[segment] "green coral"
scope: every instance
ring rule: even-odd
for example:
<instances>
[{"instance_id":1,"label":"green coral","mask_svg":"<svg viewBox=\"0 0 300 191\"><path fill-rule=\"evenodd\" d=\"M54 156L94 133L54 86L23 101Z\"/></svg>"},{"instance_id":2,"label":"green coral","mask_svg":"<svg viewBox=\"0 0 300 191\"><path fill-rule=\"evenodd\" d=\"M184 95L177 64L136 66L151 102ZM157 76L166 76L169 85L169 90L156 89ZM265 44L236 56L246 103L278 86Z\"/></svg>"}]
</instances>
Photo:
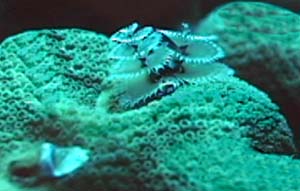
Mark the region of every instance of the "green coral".
<instances>
[{"instance_id":1,"label":"green coral","mask_svg":"<svg viewBox=\"0 0 300 191\"><path fill-rule=\"evenodd\" d=\"M82 137L88 141L85 146L89 147L93 153L92 159L88 166L76 176L59 183L54 187L67 191L71 184L80 190L84 188L95 190L100 187L106 190L156 191L167 190L179 191L184 190L233 190L247 190L274 189L274 180L282 183L275 188L297 188L298 184L293 184L299 177L294 174L289 174L290 165L296 171L300 170L297 166L300 161L293 160L289 157L272 155L264 155L251 149L251 145L260 150L267 152L289 153L294 151L292 136L284 119L278 112L278 107L271 103L267 95L244 82L233 77L218 81L208 81L198 85L182 87L173 94L139 109L120 113L106 113L102 106L95 110L79 108L77 113L66 114L65 109L74 110L79 107L73 104L74 108L57 106L61 108L62 118L79 119L78 124ZM252 180L261 179L261 184L251 184ZM278 176L274 177L274 168L278 172Z\"/></svg>"},{"instance_id":2,"label":"green coral","mask_svg":"<svg viewBox=\"0 0 300 191\"><path fill-rule=\"evenodd\" d=\"M299 95L300 97L300 45L300 16L288 10L273 5L260 2L234 2L225 5L217 9L208 15L200 24L196 30L202 35L211 34L215 34L219 36L219 43L224 48L227 55L225 62L234 68L238 71L239 76L256 85L269 93L273 100L277 102L281 107L283 111L289 118L289 122L293 128L298 141L300 136L298 128L300 124L299 118L300 106Z\"/></svg>"},{"instance_id":3,"label":"green coral","mask_svg":"<svg viewBox=\"0 0 300 191\"><path fill-rule=\"evenodd\" d=\"M235 77L217 78L209 78L197 84L180 87L172 94L138 109L118 112L110 110L114 103L112 96L116 90L104 83L106 75L111 63L107 57L111 46L106 37L88 31L72 30L47 30L24 33L8 39L1 46L1 62L3 79L8 78L5 86L1 86L1 106L8 107L7 114L2 114L0 130L1 150L1 181L10 185L26 189L51 191L55 190L66 191L88 190L119 191L197 191L201 190L212 191L237 190L251 191L266 190L299 190L300 169L298 160L293 160L290 156L274 155L278 154L294 154L295 150L292 134L278 107L270 101L267 95L254 87ZM91 160L75 174L31 188L10 180L11 173L6 170L16 158L45 140L61 145L79 145L92 151ZM14 125L20 120L12 115L20 111L25 111L17 116L25 116L28 121L24 124ZM94 74L100 81L91 86L83 82ZM63 56L56 53L60 48L70 46L71 43L74 47ZM77 67L78 61L84 62L84 72L80 72L83 68ZM10 104L7 100L17 101L17 106ZM30 57L24 52L35 52ZM13 87L20 93L12 93ZM19 109L19 105L24 107L27 109ZM88 49L81 50L86 45ZM9 124L6 120L14 121Z\"/></svg>"},{"instance_id":4,"label":"green coral","mask_svg":"<svg viewBox=\"0 0 300 191\"><path fill-rule=\"evenodd\" d=\"M10 53L7 57L4 53L1 57L4 67L10 67L17 72L21 72L29 79L31 83L35 85L34 91L34 96L40 99L44 99L54 93L63 92L65 97L70 97L84 104L93 105L95 104L89 101L94 99L101 91L100 84L107 74L107 70L109 63L103 54L110 46L106 37L95 33L86 31L73 29L74 30L49 30L29 32L12 37L2 43L1 48L5 51Z\"/></svg>"},{"instance_id":5,"label":"green coral","mask_svg":"<svg viewBox=\"0 0 300 191\"><path fill-rule=\"evenodd\" d=\"M94 107L96 103L96 99L102 90L100 86L103 80L107 74L107 70L110 63L105 54L110 48L110 43L106 37L92 32L76 29L70 30L46 30L26 32L6 39L0 46L0 58L1 68L0 77L1 81L0 94L0 104L1 108L0 121L0 128L4 135L9 134L16 139L35 140L44 137L41 139L55 140L61 142L68 137L71 139L73 135L72 131L65 132L62 127L68 125L55 116L55 111L47 110L47 106L68 98L73 100L77 103L83 104L90 107Z\"/></svg>"}]
</instances>

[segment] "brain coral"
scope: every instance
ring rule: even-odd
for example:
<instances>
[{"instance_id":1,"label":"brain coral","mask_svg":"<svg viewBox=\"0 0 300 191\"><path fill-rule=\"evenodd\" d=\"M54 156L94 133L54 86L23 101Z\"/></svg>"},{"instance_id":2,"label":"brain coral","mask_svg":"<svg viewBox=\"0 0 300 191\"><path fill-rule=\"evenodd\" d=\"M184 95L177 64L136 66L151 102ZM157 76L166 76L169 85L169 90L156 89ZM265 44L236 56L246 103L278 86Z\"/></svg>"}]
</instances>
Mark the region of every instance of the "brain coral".
<instances>
[{"instance_id":1,"label":"brain coral","mask_svg":"<svg viewBox=\"0 0 300 191\"><path fill-rule=\"evenodd\" d=\"M213 191L236 190L254 191L263 190L299 190L300 163L289 156L275 155L276 154L294 154L295 150L292 134L278 108L263 92L235 77L229 76L222 78L209 78L198 83L180 87L172 94L138 109L116 112L108 109L115 103L109 99L115 90L101 83L106 78L108 68L112 64L107 57L110 51L110 42L106 37L87 31L69 29L71 30L60 30L27 32L8 39L1 46L1 63L3 80L7 79L5 86L1 86L1 92L8 91L8 95L1 93L1 100L9 113L1 117L0 133L7 136L1 137L1 178L6 180L11 176L21 176L6 170L14 161L23 160L22 154L33 150L30 148L47 140L62 145L79 145L92 151L91 160L79 171L71 176L32 186L30 190L63 191L78 191L83 190L100 191ZM22 122L23 118L16 118L11 124L6 121L18 111L23 111L27 122ZM14 100L17 104L24 103L26 109L8 104L7 100ZM20 82L16 89L21 93L15 94L11 90L16 86L8 80ZM64 54L52 54L63 47L70 47ZM93 74L99 80L86 84L86 79L90 79ZM27 179L34 174L25 174ZM21 120L19 126L14 125ZM79 61L83 64L78 68ZM18 94L23 97L15 98ZM22 188L27 186L19 184ZM27 92L24 96L22 92Z\"/></svg>"},{"instance_id":2,"label":"brain coral","mask_svg":"<svg viewBox=\"0 0 300 191\"><path fill-rule=\"evenodd\" d=\"M94 110L79 108L79 112L60 116L69 120L79 119L77 128L84 139L89 141L84 145L92 150L92 158L87 166L75 176L56 182L52 187L64 191L78 191L84 188L92 191L100 189L110 191L169 191L202 190L223 191L223 189L252 191L277 189L282 190L286 188L296 190L300 188L296 181L300 178L299 161L294 160L287 156L271 155L262 154L253 150L251 146L265 152L285 152L294 151L291 134L283 118L278 112L278 107L271 103L266 95L241 80L232 77L221 81L207 81L199 85L187 86L180 88L173 94L139 109L118 113L107 113L101 108ZM273 176L275 170L277 175ZM71 106L77 108L75 104ZM253 181L258 183L253 185Z\"/></svg>"},{"instance_id":3,"label":"brain coral","mask_svg":"<svg viewBox=\"0 0 300 191\"><path fill-rule=\"evenodd\" d=\"M56 139L56 141L66 139L66 134L72 138L71 130L67 132L62 130L62 122L57 119L55 115L55 111L46 110L42 109L60 100L69 98L78 103L83 104L88 107L94 107L98 95L102 91L100 87L103 80L107 74L107 68L109 62L104 53L109 49L109 42L107 38L102 35L82 30L73 29L71 30L49 30L33 31L20 34L7 39L0 46L0 77L1 81L0 90L0 104L1 108L0 119L1 143L7 143L12 139L35 139L43 134L49 140ZM7 149L11 148L8 143ZM67 105L73 103L64 103Z\"/></svg>"},{"instance_id":4,"label":"brain coral","mask_svg":"<svg viewBox=\"0 0 300 191\"><path fill-rule=\"evenodd\" d=\"M275 101L280 104L284 113L289 117L289 121L295 132L296 139L299 140L300 136L299 128L300 124L299 116L300 110L300 53L300 15L281 8L268 4L256 2L234 2L223 6L213 12L201 22L197 30L201 35L212 34L217 34L220 38L220 44L224 49L228 56L224 61L237 70L238 75L268 92Z\"/></svg>"}]
</instances>

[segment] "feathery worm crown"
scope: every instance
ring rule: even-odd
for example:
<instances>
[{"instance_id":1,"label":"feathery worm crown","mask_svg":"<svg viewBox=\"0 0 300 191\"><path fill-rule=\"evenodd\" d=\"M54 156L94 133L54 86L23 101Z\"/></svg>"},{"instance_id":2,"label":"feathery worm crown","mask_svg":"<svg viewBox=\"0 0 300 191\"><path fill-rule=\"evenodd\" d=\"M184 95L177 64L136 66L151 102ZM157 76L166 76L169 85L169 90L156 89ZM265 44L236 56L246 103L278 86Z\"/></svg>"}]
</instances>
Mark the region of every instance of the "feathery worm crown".
<instances>
[{"instance_id":1,"label":"feathery worm crown","mask_svg":"<svg viewBox=\"0 0 300 191\"><path fill-rule=\"evenodd\" d=\"M145 105L154 100L160 99L164 96L169 95L174 92L179 87L184 84L195 83L208 78L216 78L233 75L233 70L224 65L216 61L226 56L221 47L216 44L217 36L203 36L192 34L189 30L178 31L164 30L155 28L151 26L147 26L143 27L137 23L134 23L121 29L112 35L110 39L117 44L110 53L109 57L115 61L111 71L110 79L115 80L122 84L124 91L121 99L125 108L137 108Z\"/></svg>"}]
</instances>

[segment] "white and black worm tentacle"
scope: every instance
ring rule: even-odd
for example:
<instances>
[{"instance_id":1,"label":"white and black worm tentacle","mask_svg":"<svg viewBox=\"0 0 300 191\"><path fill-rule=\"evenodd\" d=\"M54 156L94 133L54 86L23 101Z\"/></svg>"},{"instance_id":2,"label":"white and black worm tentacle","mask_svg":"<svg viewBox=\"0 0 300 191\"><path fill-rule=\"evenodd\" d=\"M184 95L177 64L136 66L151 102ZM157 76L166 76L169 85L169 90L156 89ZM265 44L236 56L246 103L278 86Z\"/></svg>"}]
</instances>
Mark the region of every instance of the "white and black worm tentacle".
<instances>
[{"instance_id":1,"label":"white and black worm tentacle","mask_svg":"<svg viewBox=\"0 0 300 191\"><path fill-rule=\"evenodd\" d=\"M165 96L170 95L175 92L178 88L184 84L186 82L181 81L177 79L171 79L173 80L165 79L167 80L163 80L158 86L158 87L148 94L138 99L134 102L130 104L131 109L136 109L146 105L151 102L155 100L159 100Z\"/></svg>"}]
</instances>

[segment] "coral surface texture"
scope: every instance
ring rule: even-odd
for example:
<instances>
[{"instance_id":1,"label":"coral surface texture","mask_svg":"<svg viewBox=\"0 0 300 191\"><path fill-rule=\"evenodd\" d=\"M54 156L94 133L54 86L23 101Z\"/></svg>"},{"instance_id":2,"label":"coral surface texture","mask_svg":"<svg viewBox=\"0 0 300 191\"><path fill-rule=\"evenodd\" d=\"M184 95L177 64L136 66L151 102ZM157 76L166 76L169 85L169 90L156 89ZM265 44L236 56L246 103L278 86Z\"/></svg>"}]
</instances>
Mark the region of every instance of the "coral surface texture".
<instances>
[{"instance_id":1,"label":"coral surface texture","mask_svg":"<svg viewBox=\"0 0 300 191\"><path fill-rule=\"evenodd\" d=\"M300 108L300 47L300 15L285 9L268 4L257 2L235 2L224 5L207 16L198 26L197 30L201 35L211 34L215 34L219 36L220 44L224 49L227 55L225 62L237 70L237 74L244 79L267 92L280 106L284 114L288 116L288 120L295 133L297 140L300 140L300 122L299 118Z\"/></svg>"},{"instance_id":2,"label":"coral surface texture","mask_svg":"<svg viewBox=\"0 0 300 191\"><path fill-rule=\"evenodd\" d=\"M299 38L296 34L300 30L298 25L284 27L286 21L297 23L299 18L291 13L269 5L246 3L237 3L220 8L202 24L203 31L207 32L206 36L196 35L187 30L177 31L157 29L150 26L140 27L136 24L123 28L110 38L102 34L79 29L55 29L30 31L18 34L7 39L0 44L0 191L218 191L300 191L300 160L293 132L276 102L267 94L244 80L253 78L246 74L246 70L257 71L264 83L271 83L269 91L275 91L273 85L288 91L296 103L298 74L291 73L291 67L299 67L296 42ZM269 20L254 22L254 18L270 14ZM284 40L295 44L289 48L280 43ZM238 27L238 21L247 23ZM277 20L278 24L272 24L272 19ZM276 61L274 54L282 59ZM249 15L250 19L244 19L245 14ZM265 23L265 28L260 27L261 23ZM130 35L123 38L130 31Z\"/></svg>"}]
</instances>

